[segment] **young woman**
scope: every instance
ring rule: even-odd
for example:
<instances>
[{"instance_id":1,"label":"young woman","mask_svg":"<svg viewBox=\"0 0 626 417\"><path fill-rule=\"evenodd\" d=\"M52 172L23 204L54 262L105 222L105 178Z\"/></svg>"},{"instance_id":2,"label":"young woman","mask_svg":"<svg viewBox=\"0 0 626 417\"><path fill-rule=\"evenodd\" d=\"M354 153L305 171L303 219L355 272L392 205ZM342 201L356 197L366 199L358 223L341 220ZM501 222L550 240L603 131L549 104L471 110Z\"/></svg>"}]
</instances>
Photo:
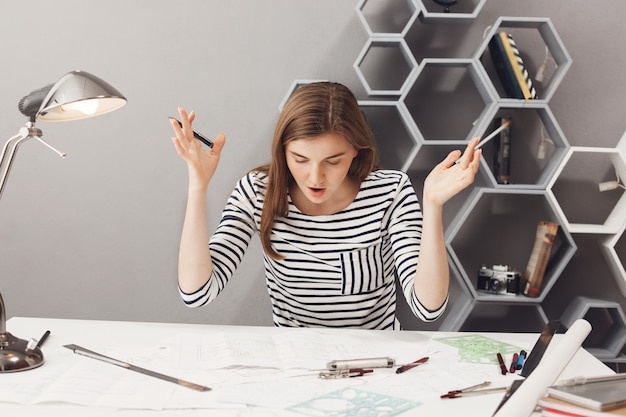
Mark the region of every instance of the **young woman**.
<instances>
[{"instance_id":1,"label":"young woman","mask_svg":"<svg viewBox=\"0 0 626 417\"><path fill-rule=\"evenodd\" d=\"M396 317L396 274L413 313L423 321L433 321L443 313L448 299L449 273L442 220L443 204L472 182L479 166L480 150L474 150L478 138L471 140L464 153L453 151L426 177L421 206L407 175L400 171L378 169L375 143L353 93L342 84L319 82L301 86L290 97L279 117L273 138L271 162L249 172L238 182L225 207L217 230L209 237L206 204L208 186L216 170L225 139L224 134L218 134L211 152L204 150L194 138L191 125L195 116L179 108L182 128L173 121L175 149L187 164L189 178L187 206L180 244L178 283L181 297L189 307L198 307L215 299L239 266L253 234L259 233L263 248L266 280L276 326L309 327L356 327L372 329L397 329L401 327Z\"/></svg>"}]
</instances>

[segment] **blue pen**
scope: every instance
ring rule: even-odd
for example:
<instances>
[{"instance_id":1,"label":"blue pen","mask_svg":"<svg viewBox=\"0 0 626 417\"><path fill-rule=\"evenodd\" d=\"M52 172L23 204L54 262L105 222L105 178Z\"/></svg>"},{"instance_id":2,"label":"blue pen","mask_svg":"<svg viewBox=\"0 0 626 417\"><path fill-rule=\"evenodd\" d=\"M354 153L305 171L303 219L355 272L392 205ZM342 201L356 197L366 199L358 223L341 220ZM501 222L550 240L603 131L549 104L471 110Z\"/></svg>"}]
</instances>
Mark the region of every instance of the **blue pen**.
<instances>
[{"instance_id":1,"label":"blue pen","mask_svg":"<svg viewBox=\"0 0 626 417\"><path fill-rule=\"evenodd\" d=\"M518 360L516 366L516 370L521 370L523 366L524 361L527 355L527 353L525 350L521 350L520 355L519 353Z\"/></svg>"}]
</instances>

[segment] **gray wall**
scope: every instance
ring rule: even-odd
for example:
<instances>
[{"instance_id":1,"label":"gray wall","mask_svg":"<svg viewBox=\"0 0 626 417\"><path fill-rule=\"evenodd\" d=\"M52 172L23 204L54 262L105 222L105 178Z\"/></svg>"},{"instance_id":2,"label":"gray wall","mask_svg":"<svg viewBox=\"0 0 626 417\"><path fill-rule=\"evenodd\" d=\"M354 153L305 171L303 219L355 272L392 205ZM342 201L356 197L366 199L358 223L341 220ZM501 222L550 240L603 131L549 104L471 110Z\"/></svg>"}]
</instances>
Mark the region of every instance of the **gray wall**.
<instances>
[{"instance_id":1,"label":"gray wall","mask_svg":"<svg viewBox=\"0 0 626 417\"><path fill-rule=\"evenodd\" d=\"M48 141L70 155L64 160L34 141L21 147L0 205L0 290L4 296L8 316L31 316L148 321L271 325L270 308L264 282L259 242L255 240L241 268L222 296L211 305L195 311L184 307L176 291L177 248L186 194L186 168L173 149L167 117L180 105L197 112L196 129L210 136L224 130L229 140L210 192L211 229L215 227L222 207L234 183L246 170L268 159L271 135L280 103L294 79L330 79L348 84L361 99L366 97L352 66L367 38L355 15L356 0L183 0L117 0L97 1L63 0L2 0L0 7L0 140L13 136L26 121L16 108L20 98L34 89L57 80L68 71L78 68L94 73L117 87L130 100L123 109L97 118L62 124L38 123ZM420 27L411 33L412 42L423 40L428 56L471 57L485 29L500 16L531 16L551 18L574 63L549 105L572 146L615 146L626 128L624 113L626 90L622 69L626 63L621 44L626 3L621 0L590 2L586 0L489 0L473 25ZM625 301L610 278L593 236L576 236L579 250L543 305L548 315L558 315L574 294L583 294Z\"/></svg>"}]
</instances>

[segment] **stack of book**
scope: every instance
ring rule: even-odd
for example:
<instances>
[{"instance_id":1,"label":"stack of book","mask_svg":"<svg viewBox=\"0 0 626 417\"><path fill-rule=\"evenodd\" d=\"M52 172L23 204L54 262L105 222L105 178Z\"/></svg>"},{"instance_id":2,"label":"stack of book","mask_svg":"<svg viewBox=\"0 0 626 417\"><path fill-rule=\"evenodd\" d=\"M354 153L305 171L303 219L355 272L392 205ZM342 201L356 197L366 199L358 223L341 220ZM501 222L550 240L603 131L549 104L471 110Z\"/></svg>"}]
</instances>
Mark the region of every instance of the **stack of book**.
<instances>
[{"instance_id":1,"label":"stack of book","mask_svg":"<svg viewBox=\"0 0 626 417\"><path fill-rule=\"evenodd\" d=\"M537 402L542 409L542 416L549 417L563 416L578 417L626 416L626 374L617 374L607 377L591 378L584 382L559 385L548 388L548 396L542 398Z\"/></svg>"}]
</instances>

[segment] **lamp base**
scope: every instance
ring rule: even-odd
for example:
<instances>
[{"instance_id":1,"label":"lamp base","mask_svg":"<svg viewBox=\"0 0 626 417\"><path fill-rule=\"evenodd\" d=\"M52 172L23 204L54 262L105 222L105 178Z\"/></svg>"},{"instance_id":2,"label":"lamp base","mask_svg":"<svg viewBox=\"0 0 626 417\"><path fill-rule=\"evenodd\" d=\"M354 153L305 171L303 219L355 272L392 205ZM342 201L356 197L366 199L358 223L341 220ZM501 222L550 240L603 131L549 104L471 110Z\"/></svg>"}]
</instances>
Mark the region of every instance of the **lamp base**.
<instances>
[{"instance_id":1,"label":"lamp base","mask_svg":"<svg viewBox=\"0 0 626 417\"><path fill-rule=\"evenodd\" d=\"M26 340L20 339L14 336L10 332L0 333L0 373L16 372L33 369L41 366L44 362L44 358L41 349L37 347L29 348Z\"/></svg>"}]
</instances>

